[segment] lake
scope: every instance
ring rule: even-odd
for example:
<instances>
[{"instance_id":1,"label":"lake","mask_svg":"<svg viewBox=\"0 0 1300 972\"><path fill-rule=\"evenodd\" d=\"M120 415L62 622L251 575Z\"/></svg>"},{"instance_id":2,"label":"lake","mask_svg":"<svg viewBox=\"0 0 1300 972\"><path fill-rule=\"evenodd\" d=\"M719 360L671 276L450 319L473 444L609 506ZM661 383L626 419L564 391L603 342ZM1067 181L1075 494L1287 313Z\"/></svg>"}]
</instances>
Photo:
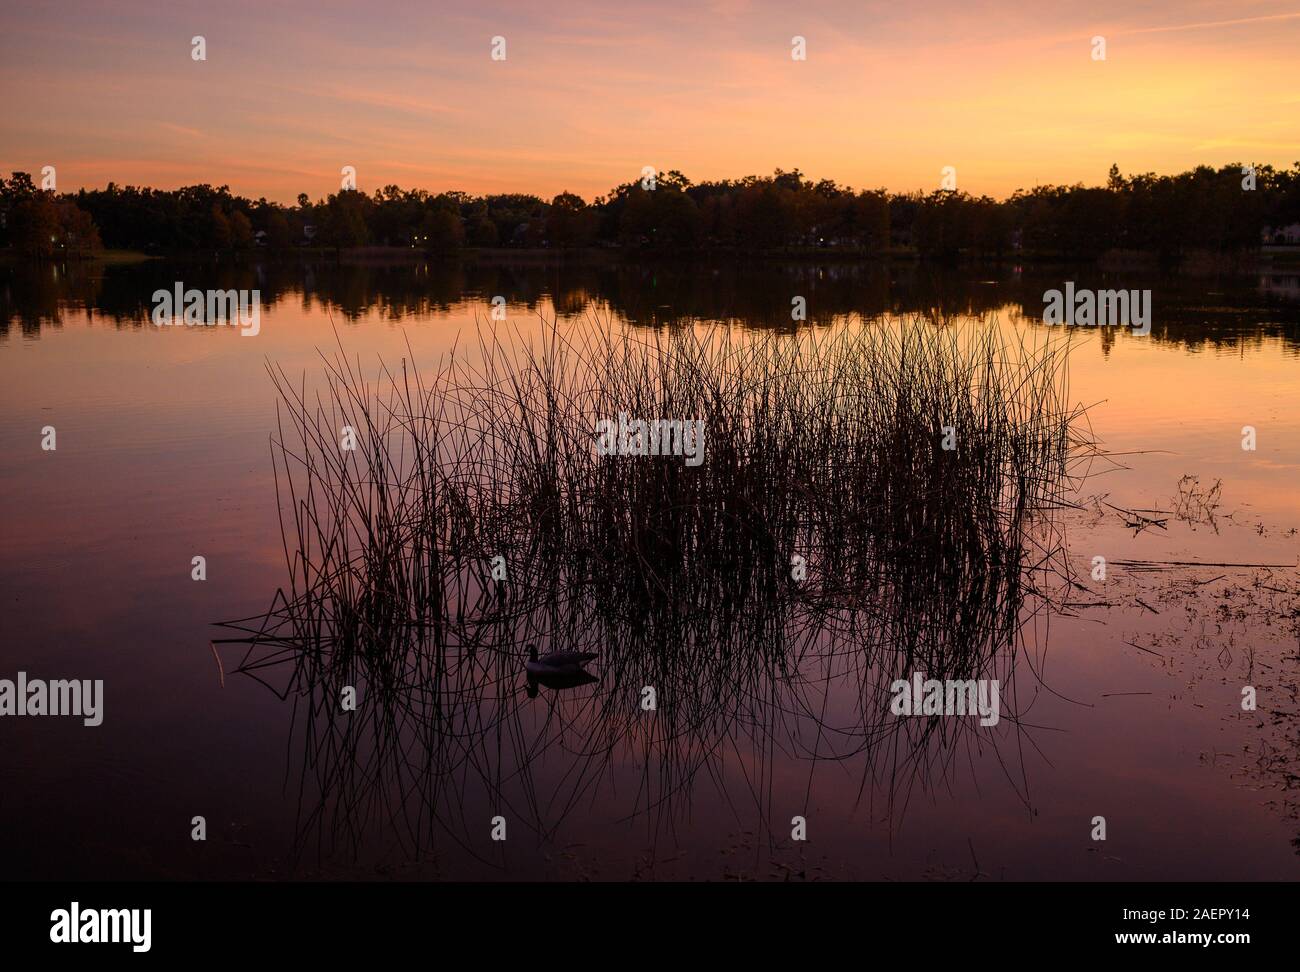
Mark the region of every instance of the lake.
<instances>
[{"instance_id":1,"label":"lake","mask_svg":"<svg viewBox=\"0 0 1300 972\"><path fill-rule=\"evenodd\" d=\"M341 264L329 262L0 265L0 480L8 501L0 521L0 677L103 679L103 725L62 718L5 718L0 724L0 817L6 878L894 879L1281 880L1300 874L1300 612L1300 490L1300 278L1280 273L1237 279L1176 279L1063 268L968 269L755 260L698 264L504 257L488 261ZM432 369L450 350L472 347L501 295L512 341L541 337L554 317L646 332L725 326L742 335L920 318L930 327L992 327L1032 337L1045 331L1042 293L1064 285L1151 289L1151 330L1069 328L1068 390L1099 450L1058 521L1068 560L1085 582L1075 595L1023 619L1015 721L937 745L922 762L900 768L856 733L861 695L844 669L811 661L795 709L784 685L759 704L715 707L701 724L660 739L643 722L600 733L597 685L526 694L522 668L479 698L481 724L429 731L440 762L417 772L397 755L308 745L304 712L213 649L219 622L265 613L287 576L272 449L279 397L267 366L316 387L325 355L341 350L370 376L384 362ZM256 337L230 327L154 327L153 293L185 288L259 290L262 316ZM791 296L806 298L807 321L791 321ZM191 579L193 557L206 558L206 580ZM493 817L506 821L508 840L492 840ZM206 841L191 840L196 815L206 819ZM794 817L804 817L807 840L791 840ZM41 448L46 426L57 430L57 449ZM1257 694L1257 709L1242 710L1244 687ZM1092 839L1096 816L1106 819L1106 840Z\"/></svg>"}]
</instances>

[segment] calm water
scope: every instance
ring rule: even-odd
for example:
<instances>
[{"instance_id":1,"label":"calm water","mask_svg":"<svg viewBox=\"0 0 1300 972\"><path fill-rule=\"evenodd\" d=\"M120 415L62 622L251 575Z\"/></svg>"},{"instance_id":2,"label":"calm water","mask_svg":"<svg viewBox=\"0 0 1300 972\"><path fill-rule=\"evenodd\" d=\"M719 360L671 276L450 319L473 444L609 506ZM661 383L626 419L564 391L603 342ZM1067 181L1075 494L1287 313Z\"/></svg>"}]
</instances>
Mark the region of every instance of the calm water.
<instances>
[{"instance_id":1,"label":"calm water","mask_svg":"<svg viewBox=\"0 0 1300 972\"><path fill-rule=\"evenodd\" d=\"M1088 272L966 272L828 265L632 266L615 263L367 267L318 265L0 268L0 482L7 500L0 522L0 676L103 678L106 716L98 729L71 719L6 718L0 724L0 832L6 834L2 877L282 877L293 876L627 878L1290 879L1300 872L1297 722L1300 421L1300 281L1279 275L1236 281L1110 280ZM336 340L368 369L411 353L420 365L470 339L498 293L525 339L548 317L595 314L615 326L668 327L723 320L739 327L789 328L790 295L807 296L811 327L844 317L922 314L950 320L995 317L1002 327L1040 329L1041 292L1070 278L1081 286L1152 287L1153 332L1078 331L1069 369L1070 391L1111 460L1098 462L1065 520L1072 563L1086 576L1095 555L1112 562L1106 584L1030 625L1020 730L961 745L925 773L882 774L836 733L852 720L850 693L831 687L819 721L757 736L746 724L713 731L668 800L639 740L592 754L565 724L570 700L513 692L492 710L509 729L490 735L455 776L458 819L435 845L415 853L400 824L379 813L348 838L305 820L299 803L302 739L290 705L249 677L221 678L210 645L216 621L264 612L285 576L269 444L277 413L267 363L312 380ZM154 290L185 286L261 289L261 334L245 338L232 328L155 328L147 319ZM1144 571L1114 564L1124 560L1289 565ZM1132 530L1118 509L1175 511L1161 527ZM808 817L808 842L790 843L792 815ZM489 819L506 814L510 839L491 842ZM1218 480L1222 486L1211 516L1195 500ZM1242 685L1258 688L1259 711L1240 711ZM207 817L208 842L190 841L192 816ZM1107 817L1108 840L1089 839L1093 816ZM207 557L207 582L191 581L190 560ZM42 427L57 428L57 452L41 451ZM1256 428L1257 449L1242 451L1242 426Z\"/></svg>"}]
</instances>

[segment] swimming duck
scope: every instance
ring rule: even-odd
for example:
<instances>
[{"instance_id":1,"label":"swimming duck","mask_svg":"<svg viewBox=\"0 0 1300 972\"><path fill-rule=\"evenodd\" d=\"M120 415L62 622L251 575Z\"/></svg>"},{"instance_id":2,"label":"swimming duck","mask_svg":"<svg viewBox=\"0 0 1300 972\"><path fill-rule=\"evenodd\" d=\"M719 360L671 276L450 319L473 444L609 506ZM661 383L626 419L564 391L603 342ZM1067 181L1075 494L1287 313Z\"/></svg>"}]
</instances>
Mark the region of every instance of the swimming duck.
<instances>
[{"instance_id":1,"label":"swimming duck","mask_svg":"<svg viewBox=\"0 0 1300 972\"><path fill-rule=\"evenodd\" d=\"M539 657L535 645L528 645L529 658L525 667L529 675L537 677L548 676L585 674L583 667L586 663L599 657L596 653L576 652L551 652Z\"/></svg>"}]
</instances>

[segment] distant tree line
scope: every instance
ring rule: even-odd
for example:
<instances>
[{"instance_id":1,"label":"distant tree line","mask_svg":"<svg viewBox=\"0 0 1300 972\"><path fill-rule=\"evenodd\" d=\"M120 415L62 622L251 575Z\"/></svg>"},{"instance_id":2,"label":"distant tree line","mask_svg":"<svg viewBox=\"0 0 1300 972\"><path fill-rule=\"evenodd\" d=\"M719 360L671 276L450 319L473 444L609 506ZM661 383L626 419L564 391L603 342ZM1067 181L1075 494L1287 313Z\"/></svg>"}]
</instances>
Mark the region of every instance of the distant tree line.
<instances>
[{"instance_id":1,"label":"distant tree line","mask_svg":"<svg viewBox=\"0 0 1300 972\"><path fill-rule=\"evenodd\" d=\"M845 247L867 253L907 250L928 257L1024 255L1088 260L1114 249L1154 252L1168 258L1190 250L1233 252L1259 247L1264 229L1300 223L1300 164L1285 171L1258 165L1248 179L1239 163L1218 169L1204 166L1174 176L1123 175L1112 165L1106 186L1039 186L1001 200L950 190L905 194L853 189L828 180L807 180L799 170L695 184L676 170L656 175L652 188L634 180L589 203L568 191L548 201L528 194L469 195L385 186L371 194L345 189L315 202L300 193L295 206L233 195L227 186L196 185L168 191L119 185L61 195L37 189L26 172L0 182L0 245L37 257L107 247L152 252L235 251L264 247L278 251L306 245L342 250L368 246L406 247L436 253L464 248L537 247L564 249L604 246L670 251L715 250L772 251Z\"/></svg>"},{"instance_id":2,"label":"distant tree line","mask_svg":"<svg viewBox=\"0 0 1300 972\"><path fill-rule=\"evenodd\" d=\"M57 196L51 191L38 189L27 172L14 172L10 180L0 179L0 247L11 248L28 255L43 258L61 251L74 254L89 253L101 248L102 243L95 219L68 196Z\"/></svg>"}]
</instances>

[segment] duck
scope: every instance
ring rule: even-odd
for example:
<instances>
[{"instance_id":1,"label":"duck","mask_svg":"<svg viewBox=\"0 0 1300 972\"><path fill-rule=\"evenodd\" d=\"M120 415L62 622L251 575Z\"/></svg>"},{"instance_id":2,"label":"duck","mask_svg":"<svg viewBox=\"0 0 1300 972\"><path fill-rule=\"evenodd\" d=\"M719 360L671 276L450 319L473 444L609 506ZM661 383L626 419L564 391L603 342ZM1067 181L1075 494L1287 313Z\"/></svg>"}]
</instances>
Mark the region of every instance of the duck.
<instances>
[{"instance_id":1,"label":"duck","mask_svg":"<svg viewBox=\"0 0 1300 972\"><path fill-rule=\"evenodd\" d=\"M586 674L582 666L598 657L597 653L577 652L551 652L539 657L535 644L527 646L529 659L525 666L528 674L535 677L577 675Z\"/></svg>"}]
</instances>

